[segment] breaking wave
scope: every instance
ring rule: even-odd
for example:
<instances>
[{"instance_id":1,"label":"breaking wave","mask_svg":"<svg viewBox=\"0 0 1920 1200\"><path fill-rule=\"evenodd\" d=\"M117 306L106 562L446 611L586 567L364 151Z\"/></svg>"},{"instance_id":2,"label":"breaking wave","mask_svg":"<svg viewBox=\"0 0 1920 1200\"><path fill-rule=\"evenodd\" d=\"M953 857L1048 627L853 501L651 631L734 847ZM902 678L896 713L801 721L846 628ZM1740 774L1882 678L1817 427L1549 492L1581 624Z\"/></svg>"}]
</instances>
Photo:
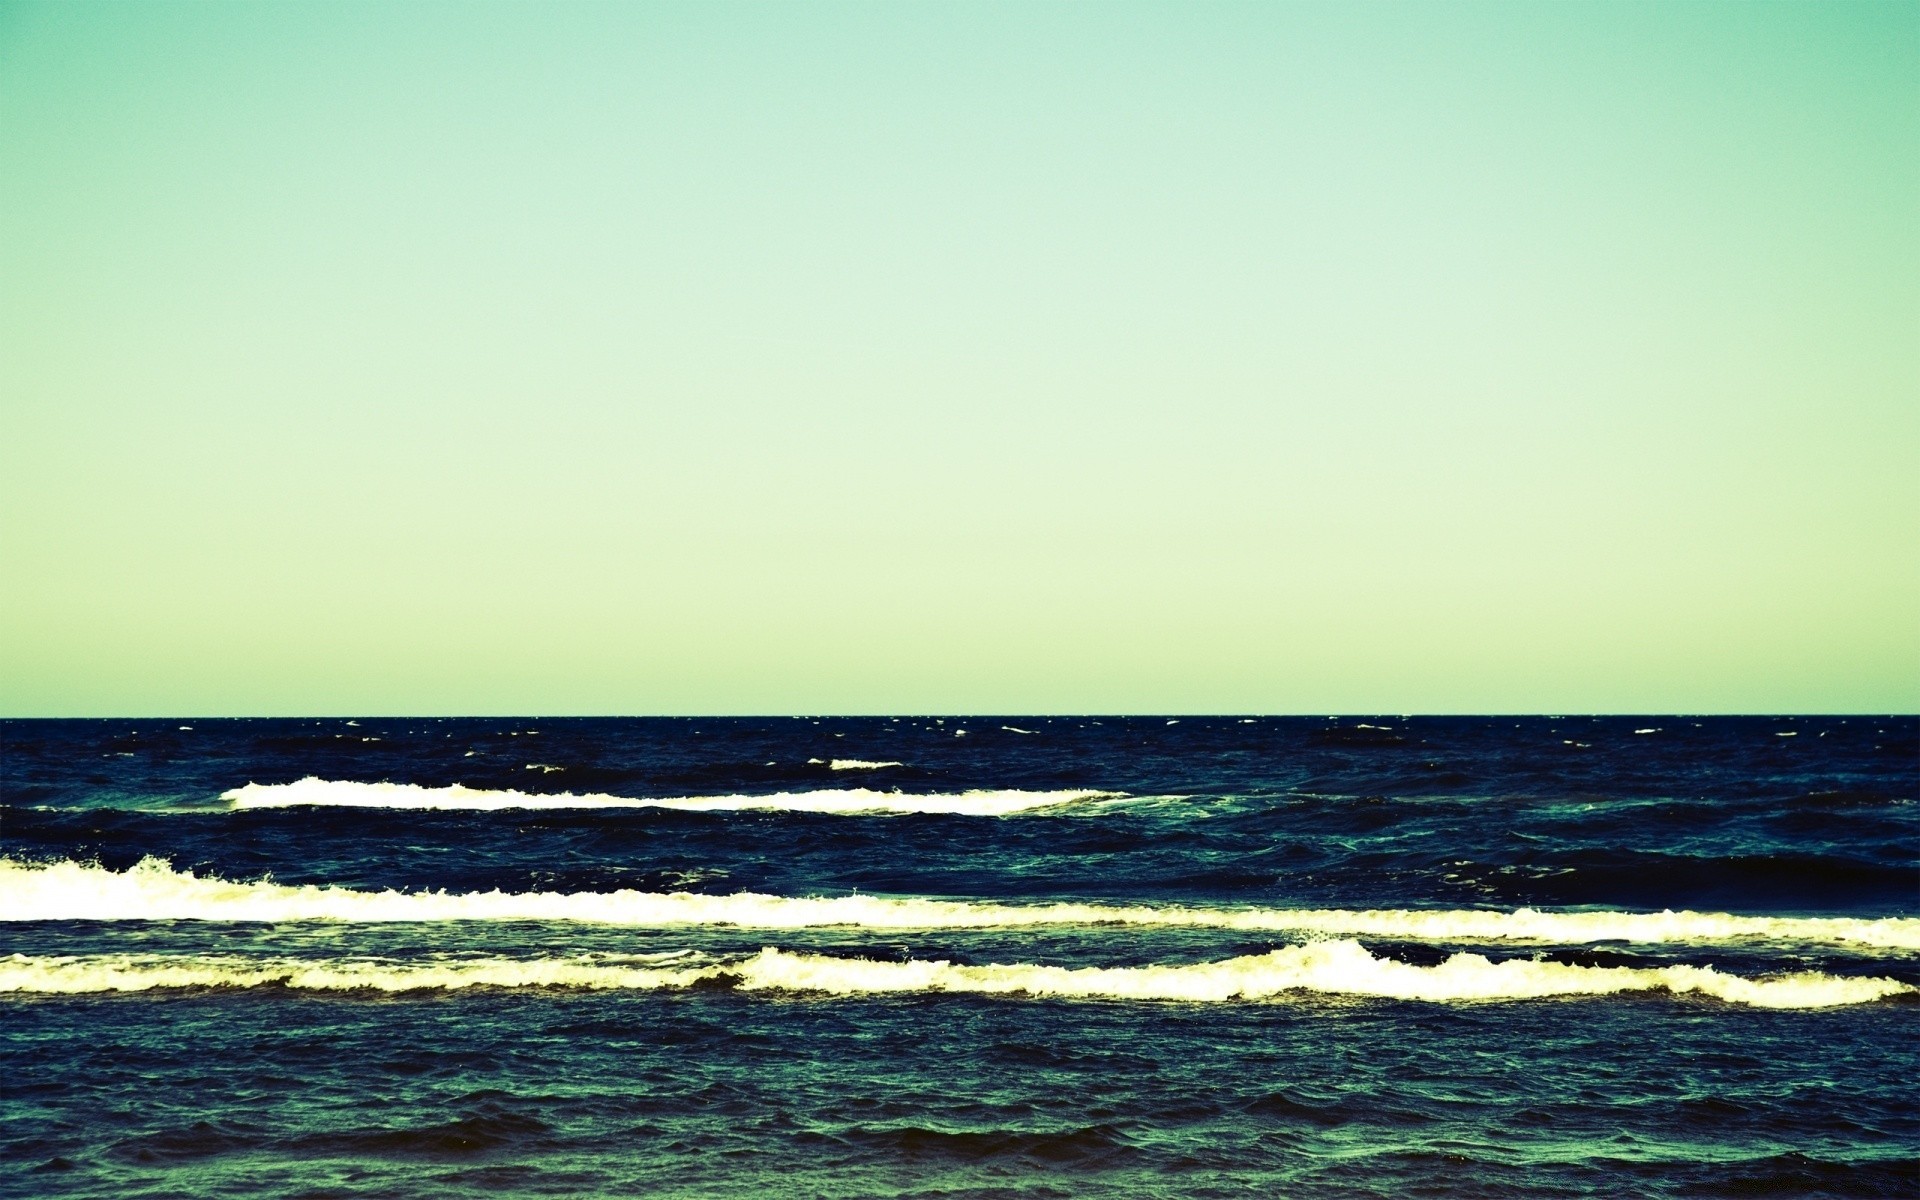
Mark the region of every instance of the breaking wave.
<instances>
[{"instance_id":1,"label":"breaking wave","mask_svg":"<svg viewBox=\"0 0 1920 1200\"><path fill-rule=\"evenodd\" d=\"M702 985L839 996L933 993L1202 1003L1269 1000L1296 992L1440 1002L1499 1001L1664 991L1765 1008L1816 1009L1871 1002L1920 990L1892 979L1833 976L1812 971L1755 980L1693 965L1644 968L1582 966L1525 959L1494 961L1475 953L1457 953L1433 966L1416 966L1377 956L1351 940L1320 940L1251 955L1200 964L1071 968L1034 964L961 965L945 961L872 961L765 949L744 960L706 965L670 965L637 957L587 956L542 960L475 959L425 963L360 960L267 960L236 957L14 956L0 961L0 992L50 994L145 991L155 989L280 987L303 990L389 992L475 988L676 989Z\"/></svg>"},{"instance_id":2,"label":"breaking wave","mask_svg":"<svg viewBox=\"0 0 1920 1200\"><path fill-rule=\"evenodd\" d=\"M304 806L426 810L614 809L657 808L702 812L767 811L843 814L926 814L1003 816L1094 799L1122 799L1117 793L1081 789L1052 791L974 790L960 793L922 795L866 789L832 789L758 795L725 795L646 798L602 794L530 793L508 789L477 789L459 785L428 787L405 783L337 781L308 777L292 784L249 784L222 793L236 810ZM832 769L876 769L900 764L835 760Z\"/></svg>"},{"instance_id":3,"label":"breaking wave","mask_svg":"<svg viewBox=\"0 0 1920 1200\"><path fill-rule=\"evenodd\" d=\"M148 858L124 872L78 862L30 863L0 858L0 920L137 920L418 922L535 920L645 927L712 925L762 929L792 929L845 926L877 930L985 929L1072 925L1160 926L1460 942L1512 941L1566 945L1609 941L1698 944L1760 940L1839 945L1880 950L1920 950L1920 918L1778 917L1680 911L1645 913L1602 911L1221 908L1071 903L1016 904L883 896L786 897L752 893L717 895L687 892L512 892L370 891L336 886L227 881L176 870L161 859Z\"/></svg>"}]
</instances>

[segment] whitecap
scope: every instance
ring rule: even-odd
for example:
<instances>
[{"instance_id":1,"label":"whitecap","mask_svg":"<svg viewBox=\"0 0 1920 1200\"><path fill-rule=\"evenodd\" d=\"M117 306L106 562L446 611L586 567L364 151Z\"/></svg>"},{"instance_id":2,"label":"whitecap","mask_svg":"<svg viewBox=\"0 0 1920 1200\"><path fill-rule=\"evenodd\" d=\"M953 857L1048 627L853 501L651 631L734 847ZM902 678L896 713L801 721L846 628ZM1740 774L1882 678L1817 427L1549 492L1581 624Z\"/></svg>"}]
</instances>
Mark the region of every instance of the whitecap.
<instances>
[{"instance_id":1,"label":"whitecap","mask_svg":"<svg viewBox=\"0 0 1920 1200\"><path fill-rule=\"evenodd\" d=\"M1503 1001L1658 992L1701 995L1732 1003L1776 1009L1817 1009L1870 1002L1920 991L1899 981L1804 972L1767 978L1746 978L1707 967L1592 967L1528 959L1492 960L1480 954L1459 952L1430 967L1375 956L1354 940L1316 940L1215 962L1123 967L1066 967L1029 963L965 965L943 960L878 961L793 952L771 947L734 962L671 965L686 956L593 955L526 960L495 958L434 961L257 959L239 956L13 956L0 960L0 993L77 994L187 988L242 988L268 986L321 991L457 990L475 987L659 990L729 982L741 990L853 997L905 993L938 993L1047 998L1209 1003L1274 1000L1293 994L1319 994L1447 1003Z\"/></svg>"},{"instance_id":2,"label":"whitecap","mask_svg":"<svg viewBox=\"0 0 1920 1200\"><path fill-rule=\"evenodd\" d=\"M511 789L479 789L457 784L446 787L325 780L309 777L293 783L264 785L253 783L222 793L235 809L311 806L427 810L590 809L660 808L687 811L779 811L844 814L929 814L1003 816L1090 800L1121 799L1118 793L1084 789L1050 791L984 790L926 795L858 789L820 790L762 795L722 795L647 798L599 794L529 793ZM850 769L901 765L883 762Z\"/></svg>"},{"instance_id":3,"label":"whitecap","mask_svg":"<svg viewBox=\"0 0 1920 1200\"><path fill-rule=\"evenodd\" d=\"M746 892L718 895L679 891L519 892L372 891L335 886L226 881L176 870L161 859L148 858L123 873L78 862L30 863L0 858L0 920L137 920L423 922L462 920L586 922L628 927L719 926L760 929L808 929L840 926L876 930L988 929L1081 926L1191 928L1453 942L1708 944L1765 941L1839 945L1876 950L1920 950L1920 918L1789 917L1690 912L1387 909L1365 910L1072 903L1015 904L930 898L863 895L791 897Z\"/></svg>"}]
</instances>

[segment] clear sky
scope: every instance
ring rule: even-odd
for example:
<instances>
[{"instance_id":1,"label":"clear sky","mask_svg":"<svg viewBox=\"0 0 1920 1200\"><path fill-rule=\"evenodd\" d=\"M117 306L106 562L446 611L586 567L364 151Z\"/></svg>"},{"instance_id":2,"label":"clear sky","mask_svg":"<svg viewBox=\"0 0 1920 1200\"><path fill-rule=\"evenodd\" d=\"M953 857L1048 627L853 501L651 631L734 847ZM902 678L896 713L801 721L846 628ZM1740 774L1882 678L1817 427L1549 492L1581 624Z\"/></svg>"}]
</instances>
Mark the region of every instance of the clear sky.
<instances>
[{"instance_id":1,"label":"clear sky","mask_svg":"<svg viewBox=\"0 0 1920 1200\"><path fill-rule=\"evenodd\" d=\"M7 715L381 713L1764 711L1920 709L1920 4L58 4L0 4L0 712Z\"/></svg>"}]
</instances>

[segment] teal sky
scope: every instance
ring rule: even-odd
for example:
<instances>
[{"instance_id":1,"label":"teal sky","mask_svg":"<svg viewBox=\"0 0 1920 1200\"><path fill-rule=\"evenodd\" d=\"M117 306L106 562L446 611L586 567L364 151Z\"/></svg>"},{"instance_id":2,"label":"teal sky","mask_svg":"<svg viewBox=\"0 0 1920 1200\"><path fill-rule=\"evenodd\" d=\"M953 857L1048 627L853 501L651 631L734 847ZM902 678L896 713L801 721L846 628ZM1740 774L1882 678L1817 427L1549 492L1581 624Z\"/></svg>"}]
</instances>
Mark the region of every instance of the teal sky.
<instances>
[{"instance_id":1,"label":"teal sky","mask_svg":"<svg viewBox=\"0 0 1920 1200\"><path fill-rule=\"evenodd\" d=\"M1915 711L1920 690L1920 4L439 5L0 4L0 714L963 712Z\"/></svg>"}]
</instances>

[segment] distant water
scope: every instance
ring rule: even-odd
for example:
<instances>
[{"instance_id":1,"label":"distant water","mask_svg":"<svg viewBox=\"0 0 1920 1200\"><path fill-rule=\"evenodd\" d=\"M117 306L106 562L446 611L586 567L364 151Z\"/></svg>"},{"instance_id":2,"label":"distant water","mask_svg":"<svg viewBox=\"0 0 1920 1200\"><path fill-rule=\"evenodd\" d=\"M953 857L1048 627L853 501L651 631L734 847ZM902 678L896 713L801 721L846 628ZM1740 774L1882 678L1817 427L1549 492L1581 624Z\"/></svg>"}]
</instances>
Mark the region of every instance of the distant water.
<instances>
[{"instance_id":1,"label":"distant water","mask_svg":"<svg viewBox=\"0 0 1920 1200\"><path fill-rule=\"evenodd\" d=\"M968 718L0 722L0 1194L36 1196L1570 1196L1915 1196L1920 1187L1920 722L1913 718Z\"/></svg>"}]
</instances>

